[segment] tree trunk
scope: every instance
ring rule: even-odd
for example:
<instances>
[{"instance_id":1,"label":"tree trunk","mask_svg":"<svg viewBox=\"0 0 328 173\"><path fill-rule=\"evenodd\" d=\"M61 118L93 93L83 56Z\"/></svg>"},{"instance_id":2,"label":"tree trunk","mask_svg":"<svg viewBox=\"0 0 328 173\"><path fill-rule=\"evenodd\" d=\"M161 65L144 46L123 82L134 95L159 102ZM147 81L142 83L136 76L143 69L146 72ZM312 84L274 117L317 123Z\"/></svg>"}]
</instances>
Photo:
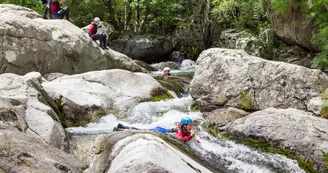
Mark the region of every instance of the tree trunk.
<instances>
[{"instance_id":1,"label":"tree trunk","mask_svg":"<svg viewBox=\"0 0 328 173\"><path fill-rule=\"evenodd\" d=\"M148 20L148 16L150 11L148 3L147 2L146 7L144 17L140 24L139 32L140 31L141 31L145 29L145 25L147 24Z\"/></svg>"},{"instance_id":2,"label":"tree trunk","mask_svg":"<svg viewBox=\"0 0 328 173\"><path fill-rule=\"evenodd\" d=\"M212 32L211 25L212 23L210 19L210 15L212 8L212 0L207 0L205 11L204 29L204 43L206 47L210 44L211 40Z\"/></svg>"},{"instance_id":3,"label":"tree trunk","mask_svg":"<svg viewBox=\"0 0 328 173\"><path fill-rule=\"evenodd\" d=\"M117 21L115 15L116 17L115 11L113 7L113 1L115 0L102 0L104 4L105 4L109 11L111 20L110 23L114 26L115 30L119 30L120 29Z\"/></svg>"},{"instance_id":4,"label":"tree trunk","mask_svg":"<svg viewBox=\"0 0 328 173\"><path fill-rule=\"evenodd\" d=\"M140 0L137 0L136 5L136 9L135 22L135 26L134 30L135 32L139 32L140 20L140 6L139 8L140 4Z\"/></svg>"},{"instance_id":5,"label":"tree trunk","mask_svg":"<svg viewBox=\"0 0 328 173\"><path fill-rule=\"evenodd\" d=\"M195 36L197 49L197 53L199 53L203 50L205 49L204 40L204 36L202 28L202 24L201 9L201 4L200 0L192 0L193 10L193 29L192 27Z\"/></svg>"},{"instance_id":6,"label":"tree trunk","mask_svg":"<svg viewBox=\"0 0 328 173\"><path fill-rule=\"evenodd\" d=\"M132 0L129 0L128 3L129 3L128 6L129 4L128 9L127 21L125 22L127 22L127 26L126 30L129 30L131 28L128 26L131 26L131 22L132 16L133 15L132 10L130 5L132 2Z\"/></svg>"}]
</instances>

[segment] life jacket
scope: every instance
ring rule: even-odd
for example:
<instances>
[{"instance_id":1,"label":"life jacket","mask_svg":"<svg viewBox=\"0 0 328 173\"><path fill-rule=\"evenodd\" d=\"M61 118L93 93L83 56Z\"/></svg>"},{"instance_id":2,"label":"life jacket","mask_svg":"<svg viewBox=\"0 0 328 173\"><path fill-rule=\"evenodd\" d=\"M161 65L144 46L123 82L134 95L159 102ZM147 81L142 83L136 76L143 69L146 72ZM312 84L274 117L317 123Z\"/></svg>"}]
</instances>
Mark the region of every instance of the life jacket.
<instances>
[{"instance_id":1,"label":"life jacket","mask_svg":"<svg viewBox=\"0 0 328 173\"><path fill-rule=\"evenodd\" d=\"M91 22L91 25L89 31L89 35L92 39L92 35L97 33L97 24L95 22Z\"/></svg>"},{"instance_id":2,"label":"life jacket","mask_svg":"<svg viewBox=\"0 0 328 173\"><path fill-rule=\"evenodd\" d=\"M59 12L61 8L59 2L57 1L54 2L52 2L51 9L52 14L51 15L55 17L55 13L57 13L58 16L58 10Z\"/></svg>"}]
</instances>

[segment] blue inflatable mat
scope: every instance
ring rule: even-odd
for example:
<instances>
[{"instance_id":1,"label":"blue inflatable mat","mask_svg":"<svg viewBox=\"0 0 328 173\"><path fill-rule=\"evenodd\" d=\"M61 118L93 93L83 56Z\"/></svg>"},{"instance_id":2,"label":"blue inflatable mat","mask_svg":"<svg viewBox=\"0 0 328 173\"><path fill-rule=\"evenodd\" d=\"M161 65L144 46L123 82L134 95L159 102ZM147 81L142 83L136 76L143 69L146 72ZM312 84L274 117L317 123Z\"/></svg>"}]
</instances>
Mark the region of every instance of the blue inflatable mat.
<instances>
[{"instance_id":1,"label":"blue inflatable mat","mask_svg":"<svg viewBox=\"0 0 328 173\"><path fill-rule=\"evenodd\" d=\"M164 133L164 134L168 133L168 130L164 128L158 126L152 129L151 130L155 132L157 132Z\"/></svg>"}]
</instances>

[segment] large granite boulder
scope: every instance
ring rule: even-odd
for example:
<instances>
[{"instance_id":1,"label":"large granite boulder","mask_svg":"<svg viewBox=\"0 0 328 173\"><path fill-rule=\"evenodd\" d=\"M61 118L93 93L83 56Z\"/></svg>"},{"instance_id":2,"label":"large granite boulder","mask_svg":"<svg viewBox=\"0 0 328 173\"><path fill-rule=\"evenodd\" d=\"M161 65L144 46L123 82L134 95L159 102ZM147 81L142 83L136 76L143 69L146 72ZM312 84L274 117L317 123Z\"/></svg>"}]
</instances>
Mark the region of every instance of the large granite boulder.
<instances>
[{"instance_id":1,"label":"large granite boulder","mask_svg":"<svg viewBox=\"0 0 328 173\"><path fill-rule=\"evenodd\" d=\"M173 45L169 38L163 37L164 36L150 35L138 35L126 34L122 34L116 39L111 41L109 45L110 48L114 50L122 53L128 56L133 59L138 59L147 63L151 63L164 61L169 59L169 55L173 52Z\"/></svg>"},{"instance_id":2,"label":"large granite boulder","mask_svg":"<svg viewBox=\"0 0 328 173\"><path fill-rule=\"evenodd\" d=\"M122 115L130 108L142 101L145 101L157 96L169 96L168 91L161 86L155 79L148 75L143 73L134 73L123 70L116 69L114 70L108 70L89 72L81 74L64 76L48 82L43 82L42 85L51 96L60 103L64 115L66 116L65 121L66 125L69 121L73 125L80 125L78 121L79 117L94 120L98 114L107 114L111 113L117 115Z\"/></svg>"},{"instance_id":3,"label":"large granite boulder","mask_svg":"<svg viewBox=\"0 0 328 173\"><path fill-rule=\"evenodd\" d=\"M14 128L3 127L3 120L0 119L0 172L13 173L22 173L20 172L28 173L43 172L52 173L75 172L83 172L87 167L86 165L75 157L51 145L49 145L41 139L37 137L29 135L25 133L21 132Z\"/></svg>"},{"instance_id":4,"label":"large granite boulder","mask_svg":"<svg viewBox=\"0 0 328 173\"><path fill-rule=\"evenodd\" d=\"M264 110L253 113L245 117L236 120L225 127L225 133L232 137L241 139L249 137L263 140L271 144L275 147L280 147L288 149L295 154L301 156L306 160L311 160L315 162L316 170L323 171L324 167L323 154L321 151L328 152L328 120L313 116L311 113L296 109L279 109L269 108Z\"/></svg>"},{"instance_id":5,"label":"large granite boulder","mask_svg":"<svg viewBox=\"0 0 328 173\"><path fill-rule=\"evenodd\" d=\"M70 74L80 73L89 71L116 68L125 69L132 71L140 71L144 70L128 57L112 50L103 50L81 29L66 20L44 20L35 12L29 9L13 5L5 4L0 4L0 42L2 43L0 46L0 73L5 73L7 72L19 74L25 74L31 71L37 71L43 74L55 72Z\"/></svg>"},{"instance_id":6,"label":"large granite boulder","mask_svg":"<svg viewBox=\"0 0 328 173\"><path fill-rule=\"evenodd\" d=\"M22 132L24 132L28 135L34 136L43 140L47 143L53 146L63 150L68 148L68 145L65 132L62 126L60 114L57 106L51 97L45 92L40 83L41 79L41 73L29 73L24 76L20 76L13 74L4 74L0 75L0 121L4 121L4 124L9 127L14 127Z\"/></svg>"},{"instance_id":7,"label":"large granite boulder","mask_svg":"<svg viewBox=\"0 0 328 173\"><path fill-rule=\"evenodd\" d=\"M315 34L318 28L314 21L307 17L303 11L302 13L301 5L297 2L289 3L288 8L286 12L282 14L276 12L271 5L271 0L264 0L262 4L263 4L264 11L268 14L270 21L271 21L275 31L275 34L282 40L290 45L298 45L313 51L320 51L320 47L311 43L312 36Z\"/></svg>"},{"instance_id":8,"label":"large granite boulder","mask_svg":"<svg viewBox=\"0 0 328 173\"><path fill-rule=\"evenodd\" d=\"M186 155L177 148L158 137L151 134L146 134L128 131L123 131L100 136L78 136L74 139L75 149L75 153L81 160L85 160L90 166L85 172L87 173L98 172L116 173L123 172L156 172L160 173L173 172L211 172L210 170L201 165L191 158ZM94 148L94 150L90 150L90 148ZM183 147L187 148L189 147L185 146Z\"/></svg>"},{"instance_id":9,"label":"large granite boulder","mask_svg":"<svg viewBox=\"0 0 328 173\"><path fill-rule=\"evenodd\" d=\"M311 99L320 95L320 91L328 86L328 76L318 70L312 70L301 66L279 62L265 60L257 57L251 56L240 50L234 50L214 48L202 52L197 61L195 75L190 85L191 92L191 96L197 100L203 111L207 110L211 111L223 105L241 108L247 110L261 110L269 107L284 108L296 108L306 110L306 105Z\"/></svg>"}]
</instances>

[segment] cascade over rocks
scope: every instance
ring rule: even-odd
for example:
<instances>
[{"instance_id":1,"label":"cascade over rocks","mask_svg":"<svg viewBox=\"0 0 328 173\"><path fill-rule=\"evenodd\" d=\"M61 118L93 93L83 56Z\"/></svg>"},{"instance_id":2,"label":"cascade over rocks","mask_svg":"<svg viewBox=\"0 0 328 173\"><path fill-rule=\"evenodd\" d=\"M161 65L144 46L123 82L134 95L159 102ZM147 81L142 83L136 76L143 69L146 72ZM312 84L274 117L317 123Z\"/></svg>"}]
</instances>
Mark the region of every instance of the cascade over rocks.
<instances>
[{"instance_id":1,"label":"cascade over rocks","mask_svg":"<svg viewBox=\"0 0 328 173\"><path fill-rule=\"evenodd\" d=\"M112 50L103 50L81 29L66 20L44 20L35 12L27 8L8 4L0 4L0 43L0 73L7 73L25 74L31 71L37 71L43 74L55 72L70 74L80 73L89 71L116 68L125 69L132 71L143 71L144 69L139 66L132 60L126 56Z\"/></svg>"},{"instance_id":2,"label":"cascade over rocks","mask_svg":"<svg viewBox=\"0 0 328 173\"><path fill-rule=\"evenodd\" d=\"M313 160L318 171L323 171L324 167L323 155L321 151L328 152L328 120L314 116L310 113L295 109L281 109L269 108L264 110L253 113L243 118L238 119L221 129L225 131L229 136L240 139L249 137L259 139L268 142L275 147L280 147L288 149L295 154L299 155L306 160Z\"/></svg>"},{"instance_id":3,"label":"cascade over rocks","mask_svg":"<svg viewBox=\"0 0 328 173\"><path fill-rule=\"evenodd\" d=\"M141 101L144 101L153 97L167 95L167 90L162 87L155 79L148 75L143 73L134 73L123 70L115 69L113 70L108 70L88 72L82 74L63 76L49 82L43 82L42 85L49 94L56 100L61 102L63 112L66 117L65 124L75 125L84 124L93 120L100 114L104 115L105 114L112 113L117 115L121 115L126 111ZM84 119L88 121L82 122L79 121Z\"/></svg>"},{"instance_id":4,"label":"cascade over rocks","mask_svg":"<svg viewBox=\"0 0 328 173\"><path fill-rule=\"evenodd\" d=\"M14 127L20 131L26 133L26 135L31 135L44 140L47 143L62 150L67 149L68 145L65 132L60 122L61 118L58 115L58 108L55 103L43 89L40 83L42 79L40 73L33 72L27 74L24 76L20 76L13 74L4 74L0 75L0 122L9 127Z\"/></svg>"},{"instance_id":5,"label":"cascade over rocks","mask_svg":"<svg viewBox=\"0 0 328 173\"><path fill-rule=\"evenodd\" d=\"M142 35L122 34L124 35L120 35L118 39L112 40L109 46L110 48L114 50L122 53L134 59L138 59L144 62L149 63L160 62L168 59L173 50L173 45L170 39L162 36L152 35Z\"/></svg>"},{"instance_id":6,"label":"cascade over rocks","mask_svg":"<svg viewBox=\"0 0 328 173\"><path fill-rule=\"evenodd\" d=\"M284 108L296 108L306 110L306 105L311 99L320 95L320 91L328 86L328 76L318 70L312 70L301 66L279 62L270 61L249 55L241 50L234 50L214 48L202 52L197 61L195 75L190 85L191 95L198 103L203 111L211 111L223 105L240 108L247 110L261 110L269 107Z\"/></svg>"},{"instance_id":7,"label":"cascade over rocks","mask_svg":"<svg viewBox=\"0 0 328 173\"><path fill-rule=\"evenodd\" d=\"M289 6L286 12L282 14L277 14L271 5L271 0L263 0L263 6L264 10L267 14L275 30L275 34L282 40L290 45L298 45L313 51L321 51L320 47L311 43L312 36L316 32L318 28L314 22L307 18L306 14L301 11L301 6L294 3L289 3Z\"/></svg>"}]
</instances>

